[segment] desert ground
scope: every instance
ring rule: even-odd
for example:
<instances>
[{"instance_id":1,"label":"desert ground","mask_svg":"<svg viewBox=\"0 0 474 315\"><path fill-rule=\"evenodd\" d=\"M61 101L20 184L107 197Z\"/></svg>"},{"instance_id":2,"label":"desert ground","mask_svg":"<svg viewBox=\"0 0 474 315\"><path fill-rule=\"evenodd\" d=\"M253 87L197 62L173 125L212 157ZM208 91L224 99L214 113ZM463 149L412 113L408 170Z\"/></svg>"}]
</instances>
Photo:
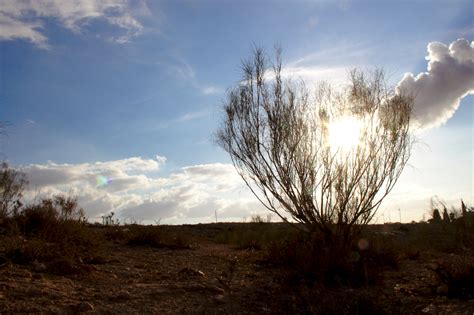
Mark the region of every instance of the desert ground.
<instances>
[{"instance_id":1,"label":"desert ground","mask_svg":"<svg viewBox=\"0 0 474 315\"><path fill-rule=\"evenodd\" d=\"M61 249L54 249L55 241L41 242L37 238L10 234L3 230L0 252L0 313L52 313L71 314L78 313L121 314L144 313L207 313L212 314L273 313L290 314L299 313L334 314L474 314L474 299L472 282L474 257L472 248L455 246L450 243L449 228L444 227L446 235L439 234L443 227L426 223L414 224L390 224L369 226L364 240L378 255L360 253L359 260L364 260L362 281L354 281L353 275L344 276L336 275L328 282L310 272L305 272L298 262L289 263L279 262L277 251L282 238L294 234L293 229L282 223L261 223L225 223L173 226L114 226L88 225L80 227L95 239L95 250L86 254L61 257ZM45 254L50 249L54 257ZM349 269L356 274L358 269Z\"/></svg>"}]
</instances>

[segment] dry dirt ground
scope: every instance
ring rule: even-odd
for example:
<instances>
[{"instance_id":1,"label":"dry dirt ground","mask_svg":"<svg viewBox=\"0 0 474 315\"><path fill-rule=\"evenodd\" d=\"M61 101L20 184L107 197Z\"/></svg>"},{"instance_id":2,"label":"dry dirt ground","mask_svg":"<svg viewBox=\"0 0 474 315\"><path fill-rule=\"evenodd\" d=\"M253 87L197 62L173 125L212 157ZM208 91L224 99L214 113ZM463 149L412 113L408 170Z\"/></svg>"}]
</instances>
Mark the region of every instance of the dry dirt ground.
<instances>
[{"instance_id":1,"label":"dry dirt ground","mask_svg":"<svg viewBox=\"0 0 474 315\"><path fill-rule=\"evenodd\" d=\"M0 267L0 314L19 313L63 313L70 314L86 312L104 314L169 313L184 314L188 313L233 314L253 313L257 314L274 313L311 313L319 310L324 313L325 307L304 308L304 300L312 300L313 305L320 303L344 303L344 296L367 291L369 296L377 298L376 304L383 304L385 312L396 314L474 314L474 300L462 301L445 297L433 271L439 259L436 255L421 255L417 260L403 259L398 270L386 269L383 283L374 287L360 288L325 288L321 286L300 284L289 285L282 280L284 274L281 269L262 264L263 251L237 249L231 245L214 243L205 237L194 238L190 249L173 250L139 246L130 246L120 242L109 241L104 246L105 259L101 264L87 265L88 272L80 275L58 276L46 272L41 264L16 265L6 260Z\"/></svg>"}]
</instances>

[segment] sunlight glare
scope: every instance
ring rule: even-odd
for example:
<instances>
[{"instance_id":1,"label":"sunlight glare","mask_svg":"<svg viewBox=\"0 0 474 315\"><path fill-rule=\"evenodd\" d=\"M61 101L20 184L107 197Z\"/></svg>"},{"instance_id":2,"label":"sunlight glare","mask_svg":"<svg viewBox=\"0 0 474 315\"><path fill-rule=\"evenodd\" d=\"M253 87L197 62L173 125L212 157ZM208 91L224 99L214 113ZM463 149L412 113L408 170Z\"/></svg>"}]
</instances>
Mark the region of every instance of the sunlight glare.
<instances>
[{"instance_id":1,"label":"sunlight glare","mask_svg":"<svg viewBox=\"0 0 474 315\"><path fill-rule=\"evenodd\" d=\"M349 152L353 148L357 145L359 140L362 122L354 117L350 116L343 116L330 123L328 129L329 137L328 141L331 148L336 151L340 150L345 153Z\"/></svg>"}]
</instances>

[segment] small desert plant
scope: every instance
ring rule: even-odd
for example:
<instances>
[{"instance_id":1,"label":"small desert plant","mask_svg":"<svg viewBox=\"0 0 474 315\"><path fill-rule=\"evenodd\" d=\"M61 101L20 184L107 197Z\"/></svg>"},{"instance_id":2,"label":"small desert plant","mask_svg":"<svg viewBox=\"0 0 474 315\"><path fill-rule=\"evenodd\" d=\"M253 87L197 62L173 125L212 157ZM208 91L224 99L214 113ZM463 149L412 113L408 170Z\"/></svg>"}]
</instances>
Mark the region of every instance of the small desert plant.
<instances>
[{"instance_id":1,"label":"small desert plant","mask_svg":"<svg viewBox=\"0 0 474 315\"><path fill-rule=\"evenodd\" d=\"M20 209L22 205L21 200L23 192L26 187L28 183L26 176L22 173L12 168L10 168L6 162L2 162L0 168L0 219L4 219L8 216L15 213Z\"/></svg>"},{"instance_id":2,"label":"small desert plant","mask_svg":"<svg viewBox=\"0 0 474 315\"><path fill-rule=\"evenodd\" d=\"M27 236L37 236L54 239L63 237L64 230L75 225L85 224L85 218L83 209L79 207L76 197L68 197L61 195L57 195L50 198L45 198L34 204L24 207L15 217L23 234Z\"/></svg>"},{"instance_id":3,"label":"small desert plant","mask_svg":"<svg viewBox=\"0 0 474 315\"><path fill-rule=\"evenodd\" d=\"M217 243L234 245L238 249L246 249L259 250L268 247L271 243L275 241L292 237L297 231L287 225L282 223L262 224L244 224L238 225L230 229L221 232L213 239Z\"/></svg>"},{"instance_id":4,"label":"small desert plant","mask_svg":"<svg viewBox=\"0 0 474 315\"><path fill-rule=\"evenodd\" d=\"M346 285L357 286L380 283L381 279L381 274L385 266L393 268L398 268L398 255L394 246L387 240L376 239L372 240L361 239L350 246L335 247L333 243L327 243L321 234L316 233L311 235L299 234L294 238L273 242L268 248L266 261L277 266L288 267L293 270L292 277L320 282L330 286L337 285Z\"/></svg>"},{"instance_id":5,"label":"small desert plant","mask_svg":"<svg viewBox=\"0 0 474 315\"><path fill-rule=\"evenodd\" d=\"M20 264L28 264L36 261L47 265L47 270L54 273L66 274L79 272L83 263L94 263L101 260L99 253L101 239L86 226L83 211L78 205L76 197L67 197L59 195L51 198L45 198L38 202L25 207L18 213L9 219L15 223L18 229L18 235L8 242L6 254L13 262ZM58 268L60 259L64 263L62 268ZM56 265L52 266L54 261Z\"/></svg>"},{"instance_id":6,"label":"small desert plant","mask_svg":"<svg viewBox=\"0 0 474 315\"><path fill-rule=\"evenodd\" d=\"M452 256L433 270L437 275L440 281L448 287L448 297L466 299L470 299L474 298L474 261L472 257L462 256Z\"/></svg>"},{"instance_id":7,"label":"small desert plant","mask_svg":"<svg viewBox=\"0 0 474 315\"><path fill-rule=\"evenodd\" d=\"M137 246L148 246L157 248L180 249L190 249L191 247L187 241L183 236L179 235L172 235L168 233L164 233L161 227L157 226L134 226L128 234L127 243L128 245Z\"/></svg>"},{"instance_id":8,"label":"small desert plant","mask_svg":"<svg viewBox=\"0 0 474 315\"><path fill-rule=\"evenodd\" d=\"M114 220L113 217L115 213L114 212L110 212L110 214L102 216L102 224L107 226L112 225L119 225L119 219Z\"/></svg>"},{"instance_id":9,"label":"small desert plant","mask_svg":"<svg viewBox=\"0 0 474 315\"><path fill-rule=\"evenodd\" d=\"M263 217L258 214L256 215L252 215L250 219L250 222L253 223L265 223L265 221Z\"/></svg>"},{"instance_id":10,"label":"small desert plant","mask_svg":"<svg viewBox=\"0 0 474 315\"><path fill-rule=\"evenodd\" d=\"M118 227L114 227L110 226L112 227L107 227L104 232L104 237L106 240L113 241L122 241L126 239L127 237L127 232L123 231L125 230Z\"/></svg>"},{"instance_id":11,"label":"small desert plant","mask_svg":"<svg viewBox=\"0 0 474 315\"><path fill-rule=\"evenodd\" d=\"M34 240L26 240L22 238L15 239L10 239L8 243L5 248L6 256L10 259L15 263L23 265L28 264L34 261L44 262L52 260L59 256L59 249L57 245L41 240L36 239Z\"/></svg>"}]
</instances>

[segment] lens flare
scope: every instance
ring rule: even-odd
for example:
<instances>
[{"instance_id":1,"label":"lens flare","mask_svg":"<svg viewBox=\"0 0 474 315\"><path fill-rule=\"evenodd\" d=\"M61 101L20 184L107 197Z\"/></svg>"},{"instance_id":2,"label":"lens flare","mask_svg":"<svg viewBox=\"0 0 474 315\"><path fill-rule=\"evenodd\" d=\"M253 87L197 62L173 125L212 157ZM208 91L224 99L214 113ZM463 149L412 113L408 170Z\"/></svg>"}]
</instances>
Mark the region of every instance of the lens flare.
<instances>
[{"instance_id":1,"label":"lens flare","mask_svg":"<svg viewBox=\"0 0 474 315\"><path fill-rule=\"evenodd\" d=\"M359 240L357 245L360 250L367 250L369 247L369 243L365 238L364 240L363 238Z\"/></svg>"},{"instance_id":2,"label":"lens flare","mask_svg":"<svg viewBox=\"0 0 474 315\"><path fill-rule=\"evenodd\" d=\"M96 187L102 187L106 186L110 184L112 180L111 179L101 175L97 175L99 176L96 176Z\"/></svg>"}]
</instances>

